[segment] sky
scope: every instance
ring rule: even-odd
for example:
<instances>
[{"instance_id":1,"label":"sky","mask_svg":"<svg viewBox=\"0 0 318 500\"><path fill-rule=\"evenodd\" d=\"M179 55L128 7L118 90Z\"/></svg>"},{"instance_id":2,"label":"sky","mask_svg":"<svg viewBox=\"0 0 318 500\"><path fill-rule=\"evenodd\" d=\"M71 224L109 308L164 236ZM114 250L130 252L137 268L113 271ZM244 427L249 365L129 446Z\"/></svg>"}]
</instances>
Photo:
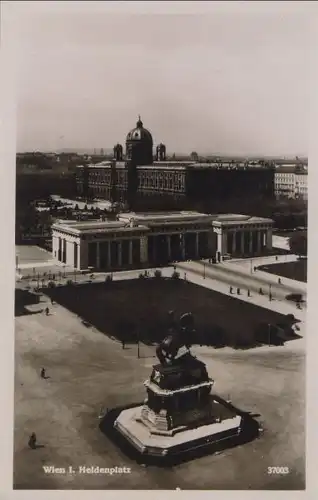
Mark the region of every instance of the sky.
<instances>
[{"instance_id":1,"label":"sky","mask_svg":"<svg viewBox=\"0 0 318 500\"><path fill-rule=\"evenodd\" d=\"M206 2L206 10L192 6L192 10L164 8L153 13L149 7L128 5L121 1L121 9L107 9L104 3L82 2L80 9L76 2L39 2L41 9L31 2L28 8L20 8L17 25L19 33L16 44L17 56L17 151L98 148L112 148L116 142L124 143L127 132L134 127L140 113L145 127L152 132L154 144L165 143L168 151L188 154L194 151L203 154L307 156L309 97L308 79L311 24L308 3L292 2L260 4L260 9L241 3L224 2L225 6Z\"/></svg>"}]
</instances>

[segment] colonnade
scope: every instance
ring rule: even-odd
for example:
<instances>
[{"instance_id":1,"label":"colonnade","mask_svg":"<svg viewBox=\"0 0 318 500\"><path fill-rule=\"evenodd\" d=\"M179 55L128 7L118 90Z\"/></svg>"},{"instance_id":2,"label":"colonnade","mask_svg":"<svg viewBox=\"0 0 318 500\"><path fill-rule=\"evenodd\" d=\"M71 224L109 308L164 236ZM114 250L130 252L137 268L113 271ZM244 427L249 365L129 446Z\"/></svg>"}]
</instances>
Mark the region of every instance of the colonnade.
<instances>
[{"instance_id":1,"label":"colonnade","mask_svg":"<svg viewBox=\"0 0 318 500\"><path fill-rule=\"evenodd\" d=\"M272 249L272 230L270 229L237 230L233 229L227 230L222 229L222 233L218 235L218 251L220 251L222 255L226 254L237 255L246 255L261 254L265 249L269 250Z\"/></svg>"}]
</instances>

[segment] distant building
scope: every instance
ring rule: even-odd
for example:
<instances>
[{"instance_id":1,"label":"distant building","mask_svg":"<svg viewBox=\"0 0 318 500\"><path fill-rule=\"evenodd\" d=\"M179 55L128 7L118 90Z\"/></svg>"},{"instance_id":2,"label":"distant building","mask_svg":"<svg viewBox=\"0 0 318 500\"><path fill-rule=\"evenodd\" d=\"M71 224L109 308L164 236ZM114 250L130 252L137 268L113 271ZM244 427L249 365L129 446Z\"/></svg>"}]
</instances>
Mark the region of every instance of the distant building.
<instances>
[{"instance_id":1,"label":"distant building","mask_svg":"<svg viewBox=\"0 0 318 500\"><path fill-rule=\"evenodd\" d=\"M291 164L285 165L284 164L279 166L275 168L275 195L278 197L285 197L290 199L294 199L298 198L306 200L308 199L308 188L307 184L308 180L308 171L306 165L299 166L298 164L290 165Z\"/></svg>"},{"instance_id":2,"label":"distant building","mask_svg":"<svg viewBox=\"0 0 318 500\"><path fill-rule=\"evenodd\" d=\"M76 178L78 196L103 198L114 201L127 201L129 206L133 208L134 200L138 197L164 196L177 200L195 202L205 199L228 199L232 197L244 199L252 196L259 200L274 197L274 168L266 165L257 164L252 166L246 162L200 163L192 161L179 161L175 160L167 161L166 156L166 146L161 143L155 148L155 156L153 152L153 139L151 133L145 128L139 116L136 127L127 134L125 156L121 144L116 144L112 161L78 167Z\"/></svg>"},{"instance_id":3,"label":"distant building","mask_svg":"<svg viewBox=\"0 0 318 500\"><path fill-rule=\"evenodd\" d=\"M87 222L59 221L52 225L52 237L53 259L79 270L113 271L123 269L164 265L175 261L196 260L204 258L214 258L228 254L243 257L261 255L272 248L272 231L273 221L269 219L233 214L211 215L187 211L173 212L121 213L116 221L93 221Z\"/></svg>"}]
</instances>

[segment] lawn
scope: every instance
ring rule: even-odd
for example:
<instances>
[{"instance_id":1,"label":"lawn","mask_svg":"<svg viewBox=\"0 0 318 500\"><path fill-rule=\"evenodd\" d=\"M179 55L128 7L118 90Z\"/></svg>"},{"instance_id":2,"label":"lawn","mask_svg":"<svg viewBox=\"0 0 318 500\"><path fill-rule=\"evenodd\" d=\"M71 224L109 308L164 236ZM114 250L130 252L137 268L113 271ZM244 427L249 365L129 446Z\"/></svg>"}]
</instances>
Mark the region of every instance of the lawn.
<instances>
[{"instance_id":1,"label":"lawn","mask_svg":"<svg viewBox=\"0 0 318 500\"><path fill-rule=\"evenodd\" d=\"M87 326L92 325L106 335L128 343L135 342L138 338L145 343L151 344L161 340L166 336L168 321L168 311L173 310L177 319L184 312L193 312L195 323L195 335L193 339L194 344L210 345L215 347L230 346L238 348L247 348L255 345L255 331L262 325L275 325L288 323L285 316L270 310L256 306L182 280L164 279L131 280L106 283L73 285L44 290L44 291L58 303L79 316Z\"/></svg>"},{"instance_id":2,"label":"lawn","mask_svg":"<svg viewBox=\"0 0 318 500\"><path fill-rule=\"evenodd\" d=\"M267 272L271 274L279 275L279 276L303 282L307 282L307 259L302 259L292 262L280 263L268 265L261 266L257 269Z\"/></svg>"}]
</instances>

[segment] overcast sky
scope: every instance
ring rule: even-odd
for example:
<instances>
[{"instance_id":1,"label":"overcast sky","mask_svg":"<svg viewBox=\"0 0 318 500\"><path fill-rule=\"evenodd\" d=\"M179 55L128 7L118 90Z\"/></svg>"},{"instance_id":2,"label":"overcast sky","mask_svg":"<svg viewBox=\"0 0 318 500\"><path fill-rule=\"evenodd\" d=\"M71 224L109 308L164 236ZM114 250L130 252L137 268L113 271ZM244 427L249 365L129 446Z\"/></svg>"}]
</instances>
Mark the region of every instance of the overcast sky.
<instances>
[{"instance_id":1,"label":"overcast sky","mask_svg":"<svg viewBox=\"0 0 318 500\"><path fill-rule=\"evenodd\" d=\"M205 13L198 8L198 14L159 14L143 13L140 7L133 13L113 13L101 8L92 8L84 1L79 9L71 1L60 4L41 2L41 9L24 9L23 20L19 27L18 54L17 150L54 150L58 148L108 148L119 142L124 143L126 134L136 123L139 112L145 125L153 133L154 143L164 142L169 152L189 153L194 150L203 153L278 155L307 155L309 97L308 92L308 68L310 45L310 10L300 3L292 8L289 2L274 8L275 3L259 10L249 7L211 8Z\"/></svg>"}]
</instances>

